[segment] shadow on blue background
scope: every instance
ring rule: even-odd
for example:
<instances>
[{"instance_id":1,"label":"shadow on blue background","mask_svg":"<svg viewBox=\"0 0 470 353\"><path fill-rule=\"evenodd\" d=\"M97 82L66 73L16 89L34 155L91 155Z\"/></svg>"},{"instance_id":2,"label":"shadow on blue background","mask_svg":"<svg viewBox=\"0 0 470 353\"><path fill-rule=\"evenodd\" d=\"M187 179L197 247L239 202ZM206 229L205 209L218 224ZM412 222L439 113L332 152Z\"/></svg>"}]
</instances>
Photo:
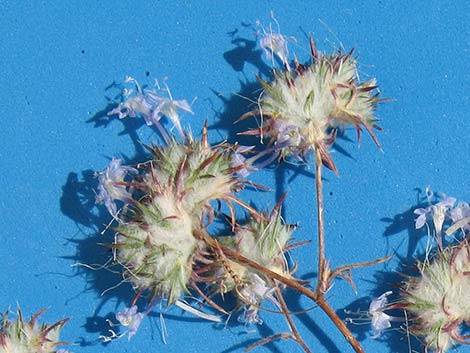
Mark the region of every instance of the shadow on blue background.
<instances>
[{"instance_id":1,"label":"shadow on blue background","mask_svg":"<svg viewBox=\"0 0 470 353\"><path fill-rule=\"evenodd\" d=\"M376 76L385 95L395 101L380 107L382 154L365 137L359 150L353 133L346 132L333 148L341 174L339 179L326 172L325 200L328 204L328 257L340 263L362 261L396 252L397 257L383 268L363 269L356 275L359 297L337 291L330 297L335 310L367 310L370 299L393 287L401 279L387 270L407 271L395 262L413 265L413 256L419 256L424 234L415 230L413 208L424 205L413 190L427 185L466 201L470 196L467 184L469 87L468 57L470 48L469 1L388 2L384 1L351 2L347 1L288 2L256 1L226 2L215 5L211 2L165 1L104 3L85 0L79 4L59 1L37 2L2 1L3 18L0 56L2 93L0 154L2 178L0 182L1 274L0 298L4 309L18 302L28 313L51 305L43 319L52 322L59 316L72 318L64 328L62 338L68 341L79 339L80 348L68 347L71 351L89 353L149 353L149 348L176 353L240 352L259 337L233 334L238 325L225 330L178 315L177 311L164 314L170 318L168 329L175 335L165 347L152 334L152 322L143 324L138 336L102 347L96 337L107 332L107 319L114 320L114 312L131 303L133 293L127 283L99 298L99 294L120 282L120 274L74 267L70 276L66 268L76 262L101 264L111 255L106 247L95 245L112 241L110 233L99 234L110 219L105 210L95 206L96 170L102 170L113 155L120 153L126 164L138 162L146 158L141 142L149 142L141 120L108 118L105 114L117 103L120 85L108 83L132 75L141 81L168 76L178 98L199 97L194 107L195 116L185 121L198 134L206 118L222 140L241 141L237 132L256 127L255 118L231 125L250 108L244 96L256 101L260 88L254 76L270 77L270 68L255 40L255 20L268 26L272 9L284 33L300 39L289 47L302 60L308 52L307 39L311 30L320 50L355 47L360 55L361 78ZM283 164L253 176L268 182L275 192L249 195L259 208L274 204L285 191L290 192L282 212L290 222L299 222L296 240L308 239L314 232L311 168ZM295 319L315 353L352 352L330 322L315 309ZM403 332L389 331L378 342L370 339L369 325L352 328L368 353L409 352ZM276 318L259 327L261 336L285 330L284 321ZM280 341L255 351L264 352L300 351L296 345ZM305 310L305 303L294 293L286 292L293 309ZM300 248L296 253L302 266L312 256ZM259 144L255 138L243 138L243 145ZM469 352L469 347L458 346L459 352ZM44 274L60 274L45 278Z\"/></svg>"}]
</instances>

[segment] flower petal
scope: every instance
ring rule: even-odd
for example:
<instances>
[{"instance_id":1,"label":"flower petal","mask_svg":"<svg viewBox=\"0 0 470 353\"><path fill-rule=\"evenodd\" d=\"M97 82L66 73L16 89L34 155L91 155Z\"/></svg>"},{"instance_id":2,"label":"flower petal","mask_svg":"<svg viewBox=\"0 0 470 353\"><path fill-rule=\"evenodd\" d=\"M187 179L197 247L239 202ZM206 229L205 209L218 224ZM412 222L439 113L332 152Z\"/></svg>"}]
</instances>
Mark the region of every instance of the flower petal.
<instances>
[{"instance_id":1,"label":"flower petal","mask_svg":"<svg viewBox=\"0 0 470 353\"><path fill-rule=\"evenodd\" d=\"M382 312L378 312L372 316L372 322L371 322L373 334L372 338L374 339L379 337L385 329L392 327L390 321L391 317L390 316Z\"/></svg>"},{"instance_id":2,"label":"flower petal","mask_svg":"<svg viewBox=\"0 0 470 353\"><path fill-rule=\"evenodd\" d=\"M423 227L425 225L426 221L426 214L421 214L417 219L416 217L415 224L415 229L419 229Z\"/></svg>"}]
</instances>

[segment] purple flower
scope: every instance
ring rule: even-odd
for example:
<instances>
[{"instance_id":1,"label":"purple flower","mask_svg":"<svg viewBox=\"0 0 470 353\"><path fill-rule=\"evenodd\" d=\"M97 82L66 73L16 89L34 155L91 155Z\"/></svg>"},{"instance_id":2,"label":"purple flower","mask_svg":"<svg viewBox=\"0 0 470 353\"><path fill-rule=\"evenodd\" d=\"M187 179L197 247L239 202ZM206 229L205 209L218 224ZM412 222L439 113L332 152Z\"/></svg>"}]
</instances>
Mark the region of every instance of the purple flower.
<instances>
[{"instance_id":1,"label":"purple flower","mask_svg":"<svg viewBox=\"0 0 470 353\"><path fill-rule=\"evenodd\" d=\"M265 55L268 60L273 61L274 56L277 56L285 66L289 72L290 68L288 58L287 38L280 33L280 27L278 22L274 16L274 14L271 10L271 18L275 23L277 27L277 32L273 31L271 22L268 31L263 27L259 21L257 21L257 26L261 27L261 31L260 33L261 37L259 40L259 45L263 50Z\"/></svg>"},{"instance_id":2,"label":"purple flower","mask_svg":"<svg viewBox=\"0 0 470 353\"><path fill-rule=\"evenodd\" d=\"M265 280L261 278L258 274L252 273L250 277L250 283L240 290L240 294L242 295L242 299L244 299L250 303L261 303L264 299L268 299L273 302L276 306L280 306L277 301L272 294L275 288L268 287Z\"/></svg>"},{"instance_id":3,"label":"purple flower","mask_svg":"<svg viewBox=\"0 0 470 353\"><path fill-rule=\"evenodd\" d=\"M253 146L244 146L238 145L234 151L229 165L233 168L242 167L244 168L238 170L235 174L240 178L244 178L253 172L258 170L258 168L252 165L252 158L248 159L243 154L250 151L255 147Z\"/></svg>"},{"instance_id":4,"label":"purple flower","mask_svg":"<svg viewBox=\"0 0 470 353\"><path fill-rule=\"evenodd\" d=\"M253 324L257 324L262 325L263 321L260 317L258 312L258 308L251 306L246 307L246 305L243 309L243 313L238 317L238 321L247 325Z\"/></svg>"},{"instance_id":5,"label":"purple flower","mask_svg":"<svg viewBox=\"0 0 470 353\"><path fill-rule=\"evenodd\" d=\"M447 215L447 211L453 208L456 201L456 199L452 197L446 197L445 199L439 202L435 205L432 207L434 207L433 212L433 221L437 234L441 233L444 222Z\"/></svg>"},{"instance_id":6,"label":"purple flower","mask_svg":"<svg viewBox=\"0 0 470 353\"><path fill-rule=\"evenodd\" d=\"M122 160L113 158L108 166L104 171L97 173L99 182L98 189L99 192L96 198L96 203L104 203L109 212L113 217L117 218L117 208L115 200L119 200L125 202L129 202L132 198L131 194L126 190L126 186L117 184L124 181L125 176L129 173L136 174L137 170L131 167L121 165Z\"/></svg>"},{"instance_id":7,"label":"purple flower","mask_svg":"<svg viewBox=\"0 0 470 353\"><path fill-rule=\"evenodd\" d=\"M414 210L414 214L418 215L418 216L415 220L415 228L418 229L422 228L425 224L427 220L428 215L431 215L432 211L432 206L429 206L425 208L419 208Z\"/></svg>"},{"instance_id":8,"label":"purple flower","mask_svg":"<svg viewBox=\"0 0 470 353\"><path fill-rule=\"evenodd\" d=\"M277 133L276 140L277 149L281 149L285 147L291 147L298 148L302 144L303 140L302 136L299 131L299 127L294 125L288 124L284 120L280 119L275 119L271 129Z\"/></svg>"},{"instance_id":9,"label":"purple flower","mask_svg":"<svg viewBox=\"0 0 470 353\"><path fill-rule=\"evenodd\" d=\"M189 113L193 114L191 107L186 100L174 100L168 87L165 90L169 98L158 95L156 91L147 89L143 90L135 79L127 76L126 81L128 83L133 82L136 86L136 91L134 94L133 90L125 90L124 94L126 101L121 103L114 109L107 114L112 115L117 114L120 119L127 117L133 117L142 116L148 126L155 125L166 139L168 137L167 133L163 131L160 121L164 116L171 120L173 124L180 134L184 137L184 133L180 123L179 110L185 111ZM132 93L135 95L131 97Z\"/></svg>"},{"instance_id":10,"label":"purple flower","mask_svg":"<svg viewBox=\"0 0 470 353\"><path fill-rule=\"evenodd\" d=\"M180 123L179 115L178 110L181 110L193 114L191 107L186 100L174 100L171 96L169 89L168 91L170 98L163 97L157 96L154 92L148 91L147 94L150 97L156 102L156 106L152 112L151 118L151 122L155 124L157 122L165 115L173 124L179 132L181 136L184 136L184 133Z\"/></svg>"},{"instance_id":11,"label":"purple flower","mask_svg":"<svg viewBox=\"0 0 470 353\"><path fill-rule=\"evenodd\" d=\"M279 310L281 307L279 303L273 294L275 287L268 287L265 280L261 278L258 274L252 273L250 277L250 284L240 290L241 299L249 304L244 306L244 311L238 320L247 324L262 324L263 322L258 313L258 306L266 299L273 303Z\"/></svg>"},{"instance_id":12,"label":"purple flower","mask_svg":"<svg viewBox=\"0 0 470 353\"><path fill-rule=\"evenodd\" d=\"M386 308L388 303L387 296L393 293L391 291L387 291L377 298L373 299L369 307L369 315L372 319L371 323L373 334L372 338L374 339L379 337L384 330L391 327L390 320L393 318L383 312Z\"/></svg>"},{"instance_id":13,"label":"purple flower","mask_svg":"<svg viewBox=\"0 0 470 353\"><path fill-rule=\"evenodd\" d=\"M263 50L267 59L269 60L273 60L273 56L277 56L281 61L283 63L287 66L288 62L288 54L287 43L286 38L282 34L273 32L268 33L264 32L259 42L260 46Z\"/></svg>"},{"instance_id":14,"label":"purple flower","mask_svg":"<svg viewBox=\"0 0 470 353\"><path fill-rule=\"evenodd\" d=\"M122 326L128 327L128 339L130 340L136 333L140 325L142 320L146 314L137 312L138 309L136 305L129 308L125 308L123 312L116 313L116 318Z\"/></svg>"},{"instance_id":15,"label":"purple flower","mask_svg":"<svg viewBox=\"0 0 470 353\"><path fill-rule=\"evenodd\" d=\"M451 213L455 203L456 199L452 197L446 197L441 201L433 205L431 205L425 208L419 208L414 210L414 214L418 215L415 221L415 228L418 229L422 228L426 222L429 217L433 220L433 224L437 234L440 235L442 231L442 228L446 218L448 215L448 211L451 210L449 214L451 218L452 217Z\"/></svg>"},{"instance_id":16,"label":"purple flower","mask_svg":"<svg viewBox=\"0 0 470 353\"><path fill-rule=\"evenodd\" d=\"M276 23L278 28L278 32L274 32L270 23L269 30L270 31L266 31L257 21L257 25L261 27L261 37L259 40L259 44L268 60L273 61L275 56L284 64L288 71L290 70L288 59L289 52L288 54L287 42L286 37L279 32L279 25L273 14L271 12L271 17Z\"/></svg>"}]
</instances>

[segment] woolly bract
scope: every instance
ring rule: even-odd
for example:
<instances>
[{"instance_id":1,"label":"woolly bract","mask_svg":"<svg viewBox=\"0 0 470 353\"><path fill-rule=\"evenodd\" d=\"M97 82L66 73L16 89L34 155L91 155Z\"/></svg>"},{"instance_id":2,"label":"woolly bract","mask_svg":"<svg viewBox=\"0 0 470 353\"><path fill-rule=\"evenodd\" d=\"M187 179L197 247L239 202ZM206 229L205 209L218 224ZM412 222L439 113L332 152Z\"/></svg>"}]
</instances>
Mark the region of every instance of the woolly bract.
<instances>
[{"instance_id":1,"label":"woolly bract","mask_svg":"<svg viewBox=\"0 0 470 353\"><path fill-rule=\"evenodd\" d=\"M410 323L410 328L417 334L424 338L427 348L435 352L442 353L447 351L456 343L469 344L468 338L461 336L462 323L470 321L470 245L464 239L459 245L447 247L437 253L432 260L419 263L420 277L408 277L403 286L402 303L406 310L413 314L414 318Z\"/></svg>"},{"instance_id":2,"label":"woolly bract","mask_svg":"<svg viewBox=\"0 0 470 353\"><path fill-rule=\"evenodd\" d=\"M190 135L184 144L173 140L169 145L162 148L154 146L150 149L154 158L150 163L153 171L147 172L144 177L144 181L149 193L159 193L164 189L170 187L185 209L190 213L197 212L208 205L210 201L218 199L225 199L238 189L238 180L234 177L232 165L233 151L232 146L228 144L223 144L216 146L210 146L207 141L207 133L204 131L202 141L196 141Z\"/></svg>"}]
</instances>

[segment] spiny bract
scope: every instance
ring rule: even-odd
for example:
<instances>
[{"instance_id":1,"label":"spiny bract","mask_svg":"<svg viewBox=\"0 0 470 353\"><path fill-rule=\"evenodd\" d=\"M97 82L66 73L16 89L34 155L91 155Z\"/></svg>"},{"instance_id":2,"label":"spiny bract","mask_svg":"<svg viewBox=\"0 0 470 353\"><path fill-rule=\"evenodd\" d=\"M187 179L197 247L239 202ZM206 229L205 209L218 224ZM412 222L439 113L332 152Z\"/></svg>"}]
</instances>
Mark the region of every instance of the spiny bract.
<instances>
[{"instance_id":1,"label":"spiny bract","mask_svg":"<svg viewBox=\"0 0 470 353\"><path fill-rule=\"evenodd\" d=\"M312 63L303 65L295 61L295 71L285 61L286 71L274 70L274 79L270 83L258 78L263 88L258 100L258 110L249 112L244 116L261 115L261 128L247 132L247 134L258 134L269 139L274 150L283 158L292 156L301 160L310 150L317 149L321 152L322 161L325 165L336 172L336 167L326 148L335 141L337 131L339 127L350 125L355 126L360 137L361 127L365 128L379 147L379 143L372 129L379 129L374 113L377 105L381 100L378 93L375 78L361 83L358 79L358 72L356 60L352 56L352 51L347 54L337 53L330 55L323 55L316 50L313 40L310 40Z\"/></svg>"},{"instance_id":2,"label":"spiny bract","mask_svg":"<svg viewBox=\"0 0 470 353\"><path fill-rule=\"evenodd\" d=\"M52 325L44 324L38 324L37 320L44 310L39 311L28 321L24 320L20 309L18 309L16 322L8 318L8 312L2 315L1 319L0 334L0 353L70 353L62 349L56 351L57 347L65 343L59 341L59 333L63 326L67 322L67 318Z\"/></svg>"}]
</instances>

